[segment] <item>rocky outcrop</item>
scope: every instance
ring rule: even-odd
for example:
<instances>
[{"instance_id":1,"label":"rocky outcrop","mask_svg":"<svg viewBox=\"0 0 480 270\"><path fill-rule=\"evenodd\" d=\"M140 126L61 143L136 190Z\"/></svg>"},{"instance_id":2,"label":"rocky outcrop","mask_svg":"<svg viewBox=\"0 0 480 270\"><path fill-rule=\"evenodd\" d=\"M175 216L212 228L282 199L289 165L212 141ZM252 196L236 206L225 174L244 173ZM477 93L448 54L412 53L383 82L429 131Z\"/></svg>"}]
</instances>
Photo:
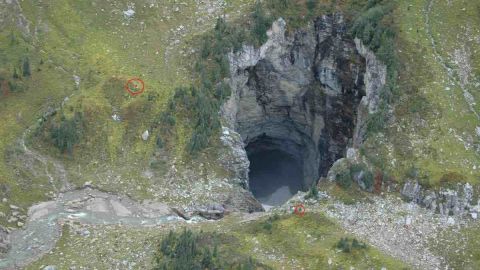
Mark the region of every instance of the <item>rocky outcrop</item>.
<instances>
[{"instance_id":1,"label":"rocky outcrop","mask_svg":"<svg viewBox=\"0 0 480 270\"><path fill-rule=\"evenodd\" d=\"M375 113L378 109L379 104L380 100L380 93L382 89L386 83L387 67L381 61L377 59L376 55L364 45L360 39L356 38L354 40L357 51L365 58L366 69L364 77L365 85L365 89L366 95L361 99L365 99L369 113Z\"/></svg>"},{"instance_id":2,"label":"rocky outcrop","mask_svg":"<svg viewBox=\"0 0 480 270\"><path fill-rule=\"evenodd\" d=\"M254 212L259 212L264 211L263 207L254 197L251 192L242 188L238 188L231 191L225 201L224 205L228 208L251 213Z\"/></svg>"},{"instance_id":3,"label":"rocky outcrop","mask_svg":"<svg viewBox=\"0 0 480 270\"><path fill-rule=\"evenodd\" d=\"M219 163L226 169L234 173L232 181L237 184L247 189L248 189L248 172L250 163L244 148L244 145L240 135L233 130L227 127L222 127L222 135L220 139L223 144L228 150L220 154Z\"/></svg>"},{"instance_id":4,"label":"rocky outcrop","mask_svg":"<svg viewBox=\"0 0 480 270\"><path fill-rule=\"evenodd\" d=\"M358 149L365 140L368 115L377 112L380 101L380 94L386 83L387 69L386 65L377 59L376 55L363 44L362 41L356 38L355 43L357 51L362 55L365 60L365 73L364 77L365 89L365 95L362 99L358 107L357 114L357 118L353 140L353 146Z\"/></svg>"},{"instance_id":5,"label":"rocky outcrop","mask_svg":"<svg viewBox=\"0 0 480 270\"><path fill-rule=\"evenodd\" d=\"M0 1L0 31L4 31L9 25L13 25L19 30L26 36L30 35L30 24L24 15L22 8L18 0L7 0L5 1Z\"/></svg>"},{"instance_id":6,"label":"rocky outcrop","mask_svg":"<svg viewBox=\"0 0 480 270\"><path fill-rule=\"evenodd\" d=\"M0 258L4 257L1 255L7 253L10 248L11 244L10 245L9 235L8 231L2 226L0 226Z\"/></svg>"},{"instance_id":7,"label":"rocky outcrop","mask_svg":"<svg viewBox=\"0 0 480 270\"><path fill-rule=\"evenodd\" d=\"M480 201L474 201L474 189L469 183L463 184L458 184L455 189L441 188L438 190L428 190L422 187L417 181L409 180L404 185L401 191L401 193L405 198L442 215L469 216L475 219L477 219L480 208Z\"/></svg>"},{"instance_id":8,"label":"rocky outcrop","mask_svg":"<svg viewBox=\"0 0 480 270\"><path fill-rule=\"evenodd\" d=\"M357 107L365 94L364 79L366 61L357 51L355 43L346 33L346 27L341 14L319 17L306 28L287 35L285 21L279 18L268 33L269 39L264 45L257 49L251 46L244 46L240 52L229 55L231 75L230 82L233 94L221 109L227 127L240 134L248 154L273 149L284 151L299 161L303 170L303 186L308 187L321 176L325 176L328 170L335 161L344 156L346 147L350 144L354 135ZM243 157L247 155L238 153Z\"/></svg>"}]
</instances>

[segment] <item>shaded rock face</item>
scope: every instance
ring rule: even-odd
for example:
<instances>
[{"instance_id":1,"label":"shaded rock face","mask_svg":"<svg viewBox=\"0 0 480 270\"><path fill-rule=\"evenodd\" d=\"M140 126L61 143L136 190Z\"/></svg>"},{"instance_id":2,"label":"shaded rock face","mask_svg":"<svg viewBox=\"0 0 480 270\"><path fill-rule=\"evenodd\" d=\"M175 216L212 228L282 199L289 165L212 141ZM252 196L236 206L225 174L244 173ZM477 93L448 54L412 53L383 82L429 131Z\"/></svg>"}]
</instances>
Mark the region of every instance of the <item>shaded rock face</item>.
<instances>
[{"instance_id":1,"label":"shaded rock face","mask_svg":"<svg viewBox=\"0 0 480 270\"><path fill-rule=\"evenodd\" d=\"M348 36L343 18L340 14L320 17L304 30L298 30L288 36L285 32L285 22L281 19L275 22L268 33L269 39L259 50L245 45L240 53L230 54L232 95L222 108L222 113L229 127L241 135L248 156L253 156L266 151L282 151L296 160L302 169L301 189L306 189L321 176L325 176L328 170L335 161L344 156L346 147L351 143L357 119L357 109L365 93L364 76L366 70L365 59L358 53L354 40Z\"/></svg>"}]
</instances>

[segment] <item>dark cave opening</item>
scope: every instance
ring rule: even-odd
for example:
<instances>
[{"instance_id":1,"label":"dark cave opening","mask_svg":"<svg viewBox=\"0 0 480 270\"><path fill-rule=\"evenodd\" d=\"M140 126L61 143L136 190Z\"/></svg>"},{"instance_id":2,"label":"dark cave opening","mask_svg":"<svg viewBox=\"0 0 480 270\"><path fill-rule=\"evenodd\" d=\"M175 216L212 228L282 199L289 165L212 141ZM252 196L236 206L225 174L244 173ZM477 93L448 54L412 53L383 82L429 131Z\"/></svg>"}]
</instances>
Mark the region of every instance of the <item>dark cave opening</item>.
<instances>
[{"instance_id":1,"label":"dark cave opening","mask_svg":"<svg viewBox=\"0 0 480 270\"><path fill-rule=\"evenodd\" d=\"M262 135L249 143L246 149L250 162L249 181L250 189L254 195L262 204L272 206L282 205L284 203L299 191L304 189L304 184L303 162L301 154L302 146L296 144L288 140L280 140Z\"/></svg>"}]
</instances>

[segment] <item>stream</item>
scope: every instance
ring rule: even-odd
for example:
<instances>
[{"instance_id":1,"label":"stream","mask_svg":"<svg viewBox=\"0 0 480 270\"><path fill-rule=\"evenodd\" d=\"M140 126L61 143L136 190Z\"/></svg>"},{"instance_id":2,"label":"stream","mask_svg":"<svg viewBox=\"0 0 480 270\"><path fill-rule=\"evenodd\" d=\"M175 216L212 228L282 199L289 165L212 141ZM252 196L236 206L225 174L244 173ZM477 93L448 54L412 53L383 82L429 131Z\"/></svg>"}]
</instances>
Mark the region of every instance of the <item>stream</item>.
<instances>
[{"instance_id":1,"label":"stream","mask_svg":"<svg viewBox=\"0 0 480 270\"><path fill-rule=\"evenodd\" d=\"M54 248L61 235L62 223L70 221L76 221L84 224L95 225L108 225L151 226L172 222L185 221L171 212L169 206L156 202L150 202L138 203L126 197L103 192L89 188L72 191L61 193L55 201L44 202L30 207L26 224L23 228L9 234L11 247L5 258L0 260L0 269L16 269L25 266L41 257Z\"/></svg>"}]
</instances>

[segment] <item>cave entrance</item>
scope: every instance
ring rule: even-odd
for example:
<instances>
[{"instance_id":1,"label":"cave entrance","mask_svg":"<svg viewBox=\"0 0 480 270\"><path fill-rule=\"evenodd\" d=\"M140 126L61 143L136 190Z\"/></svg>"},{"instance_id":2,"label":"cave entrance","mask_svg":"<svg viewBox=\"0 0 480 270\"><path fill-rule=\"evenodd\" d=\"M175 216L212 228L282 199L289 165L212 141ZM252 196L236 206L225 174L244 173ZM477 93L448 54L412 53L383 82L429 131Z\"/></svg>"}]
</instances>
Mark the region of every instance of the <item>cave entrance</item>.
<instances>
[{"instance_id":1,"label":"cave entrance","mask_svg":"<svg viewBox=\"0 0 480 270\"><path fill-rule=\"evenodd\" d=\"M288 139L273 138L264 134L249 142L246 148L247 154L250 162L249 181L250 189L254 195L262 204L270 206L278 206L284 203L299 191L305 189L304 165L302 152L304 147Z\"/></svg>"},{"instance_id":2,"label":"cave entrance","mask_svg":"<svg viewBox=\"0 0 480 270\"><path fill-rule=\"evenodd\" d=\"M298 161L289 154L279 150L271 150L267 151L259 152L249 156L250 164L250 170L249 174L250 184L250 188L255 197L263 204L273 206L280 205L284 203L300 190L302 189L301 183L303 179L303 175L301 167Z\"/></svg>"}]
</instances>

